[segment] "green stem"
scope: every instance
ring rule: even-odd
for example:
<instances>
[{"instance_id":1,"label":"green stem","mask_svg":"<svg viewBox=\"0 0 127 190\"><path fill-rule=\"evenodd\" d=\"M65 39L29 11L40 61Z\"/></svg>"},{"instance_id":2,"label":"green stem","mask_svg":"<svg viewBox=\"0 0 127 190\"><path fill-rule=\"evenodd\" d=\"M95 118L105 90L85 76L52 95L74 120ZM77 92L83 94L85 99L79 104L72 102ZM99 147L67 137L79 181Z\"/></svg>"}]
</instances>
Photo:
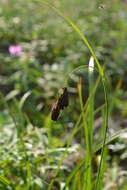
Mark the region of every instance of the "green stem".
<instances>
[{"instance_id":1,"label":"green stem","mask_svg":"<svg viewBox=\"0 0 127 190\"><path fill-rule=\"evenodd\" d=\"M104 116L105 114L104 125L104 138L102 147L101 156L100 164L99 165L97 178L94 190L98 190L100 178L100 174L102 169L103 169L103 163L105 148L107 135L108 127L108 97L106 87L105 80L102 80L103 85L104 89L105 98L106 102L106 108L105 112Z\"/></svg>"},{"instance_id":2,"label":"green stem","mask_svg":"<svg viewBox=\"0 0 127 190\"><path fill-rule=\"evenodd\" d=\"M78 85L79 98L80 102L81 110L82 115L83 123L84 136L86 143L86 149L85 158L86 162L85 160L86 168L87 168L84 172L84 178L83 189L86 190L90 190L91 188L91 149L89 135L89 130L87 125L85 116L84 111L84 107L82 97L82 91L81 80L80 83Z\"/></svg>"}]
</instances>

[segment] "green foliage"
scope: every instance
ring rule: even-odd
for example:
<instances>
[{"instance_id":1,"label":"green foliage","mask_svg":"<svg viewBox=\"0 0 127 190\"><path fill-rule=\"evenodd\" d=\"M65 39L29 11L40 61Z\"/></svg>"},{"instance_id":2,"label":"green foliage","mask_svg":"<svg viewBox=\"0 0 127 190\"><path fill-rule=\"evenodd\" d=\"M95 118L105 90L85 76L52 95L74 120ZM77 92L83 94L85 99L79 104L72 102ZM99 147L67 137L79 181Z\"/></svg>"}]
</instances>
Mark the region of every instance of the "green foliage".
<instances>
[{"instance_id":1,"label":"green foliage","mask_svg":"<svg viewBox=\"0 0 127 190\"><path fill-rule=\"evenodd\" d=\"M126 67L127 55L126 41L127 35L126 31L127 7L126 2L118 0L104 1L102 5L100 1L66 0L56 1L49 3L49 9L40 1L16 1L2 0L0 5L0 97L0 190L9 190L13 189L20 190L68 190L117 189L127 189L126 178L127 174L126 169L126 162L127 158L126 143L127 132L125 128L126 126L127 107L126 94L126 77L127 65ZM63 110L57 122L51 121L50 114L53 101L57 99L60 89L67 86L69 93L69 105L67 109ZM93 76L89 75L88 68L88 63L92 52L96 64ZM22 47L22 51L20 56L15 56L9 53L9 47L13 45L18 45ZM108 103L109 117L107 126L106 104L102 82L106 82L108 89ZM103 72L107 74L105 79ZM87 46L84 47L83 40ZM55 7L50 7L51 3ZM81 87L76 88L77 84Z\"/></svg>"}]
</instances>

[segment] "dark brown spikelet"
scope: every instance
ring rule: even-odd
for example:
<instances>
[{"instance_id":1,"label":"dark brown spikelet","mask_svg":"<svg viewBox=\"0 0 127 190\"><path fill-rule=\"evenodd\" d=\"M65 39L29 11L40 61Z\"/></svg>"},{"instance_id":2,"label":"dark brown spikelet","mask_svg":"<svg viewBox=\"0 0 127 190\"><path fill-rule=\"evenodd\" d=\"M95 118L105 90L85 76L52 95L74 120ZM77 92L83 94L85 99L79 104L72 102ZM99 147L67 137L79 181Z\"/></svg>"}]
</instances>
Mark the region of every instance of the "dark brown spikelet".
<instances>
[{"instance_id":1,"label":"dark brown spikelet","mask_svg":"<svg viewBox=\"0 0 127 190\"><path fill-rule=\"evenodd\" d=\"M58 100L58 104L60 109L63 109L69 105L68 92L66 86L64 89L63 87L63 92L59 98Z\"/></svg>"},{"instance_id":2,"label":"dark brown spikelet","mask_svg":"<svg viewBox=\"0 0 127 190\"><path fill-rule=\"evenodd\" d=\"M61 110L62 110L69 105L68 92L66 86L64 89L63 87L63 92L57 101L53 106L51 112L51 119L55 121L57 121L58 118Z\"/></svg>"},{"instance_id":3,"label":"dark brown spikelet","mask_svg":"<svg viewBox=\"0 0 127 190\"><path fill-rule=\"evenodd\" d=\"M60 113L60 109L58 104L58 100L53 106L52 108L51 115L51 119L55 121L57 121L58 118Z\"/></svg>"}]
</instances>

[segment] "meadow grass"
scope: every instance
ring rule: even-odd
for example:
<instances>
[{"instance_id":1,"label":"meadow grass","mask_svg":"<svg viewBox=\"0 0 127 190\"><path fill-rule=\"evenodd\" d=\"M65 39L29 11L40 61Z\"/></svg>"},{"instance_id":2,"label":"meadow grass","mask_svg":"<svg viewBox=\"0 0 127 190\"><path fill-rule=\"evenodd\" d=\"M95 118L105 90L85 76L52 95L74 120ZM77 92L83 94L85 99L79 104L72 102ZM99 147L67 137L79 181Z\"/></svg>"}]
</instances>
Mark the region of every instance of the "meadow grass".
<instances>
[{"instance_id":1,"label":"meadow grass","mask_svg":"<svg viewBox=\"0 0 127 190\"><path fill-rule=\"evenodd\" d=\"M17 144L19 150L18 155L21 160L15 167L15 168L12 174L10 169L6 169L5 173L0 174L0 181L2 184L1 189L32 190L51 190L55 189L54 185L57 180L60 185L57 189L64 190L100 190L104 189L104 176L106 169L107 156L108 154L106 145L127 131L127 129L121 130L109 137L107 137L108 127L108 117L112 110L114 105L113 98L109 106L108 101L109 101L108 92L108 82L106 78L105 69L103 68L98 60L92 47L78 26L68 17L63 14L61 10L58 9L50 3L46 1L35 0L36 3L43 8L46 5L59 16L63 18L66 23L72 28L83 42L85 46L89 49L93 63L93 67L91 72L91 66L88 64L80 66L68 73L65 79L65 86L69 87L69 79L71 75L77 71L82 71L83 73L87 73L88 79L88 98L84 104L84 97L83 90L84 88L81 77L77 83L77 89L80 113L70 133L65 142L60 146L63 148L55 148L52 136L52 126L55 125L57 126L57 122L51 121L50 114L45 116L46 118L44 122L45 130L43 133L47 135L49 144L47 148L36 157L33 156L37 147L32 148L32 157L26 145L31 146L27 141L26 135L31 135L34 140L35 144L39 143L33 133L37 134L40 143L42 141L41 132L39 129L35 129L26 113L24 113L23 108L27 99L31 96L32 92L28 91L23 95L19 102L15 97L10 105L1 92L1 98L4 105L8 111L8 113L13 122L16 135L17 136L10 140ZM80 144L83 147L81 151L83 155L67 175L63 172L64 164L63 164L69 152L71 154L74 137L78 134L79 131L81 134ZM94 134L94 125L95 117L98 112L101 113L102 122L100 132L102 136L102 140L98 145L95 141ZM96 102L96 94L100 84L103 88L104 103L101 107L95 108ZM93 162L95 154L100 150L100 155L97 167L98 167L96 172L94 172ZM42 170L46 171L45 167L52 169L50 178L45 172L45 174L39 174L37 168L42 167ZM1 166L9 167L9 158L5 161L1 162ZM120 87L119 83L113 96L115 97ZM12 155L13 150L11 145L9 149ZM20 178L23 178L24 184L20 183ZM98 75L96 80L94 75L95 71ZM15 181L13 176L14 174L17 177ZM52 158L54 154L54 161ZM25 128L29 125L28 129ZM4 147L1 151L4 151ZM11 156L14 158L15 155ZM46 144L46 139L44 143ZM53 160L55 164L53 165Z\"/></svg>"}]
</instances>

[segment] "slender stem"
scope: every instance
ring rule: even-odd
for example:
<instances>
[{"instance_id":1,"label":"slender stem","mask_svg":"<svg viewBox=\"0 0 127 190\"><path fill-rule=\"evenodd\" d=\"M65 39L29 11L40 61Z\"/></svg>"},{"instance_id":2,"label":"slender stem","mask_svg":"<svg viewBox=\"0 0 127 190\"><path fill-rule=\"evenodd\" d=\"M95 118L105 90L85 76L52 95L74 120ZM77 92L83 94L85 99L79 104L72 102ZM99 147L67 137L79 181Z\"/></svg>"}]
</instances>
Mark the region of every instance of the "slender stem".
<instances>
[{"instance_id":1,"label":"slender stem","mask_svg":"<svg viewBox=\"0 0 127 190\"><path fill-rule=\"evenodd\" d=\"M86 162L85 160L86 168L87 168L84 172L84 178L83 189L86 190L90 190L91 188L91 148L90 144L89 131L86 121L84 110L84 107L82 97L82 90L81 79L80 82L78 84L78 90L80 103L82 116L83 122L84 137L86 142L86 151L85 158Z\"/></svg>"},{"instance_id":2,"label":"slender stem","mask_svg":"<svg viewBox=\"0 0 127 190\"><path fill-rule=\"evenodd\" d=\"M105 117L104 124L104 136L102 148L101 154L101 158L98 170L98 173L96 182L94 190L98 190L99 183L100 179L100 175L102 168L103 164L103 160L105 148L107 135L108 127L108 98L106 86L105 81L106 80L102 79L103 87L104 87L104 91L106 103Z\"/></svg>"}]
</instances>

